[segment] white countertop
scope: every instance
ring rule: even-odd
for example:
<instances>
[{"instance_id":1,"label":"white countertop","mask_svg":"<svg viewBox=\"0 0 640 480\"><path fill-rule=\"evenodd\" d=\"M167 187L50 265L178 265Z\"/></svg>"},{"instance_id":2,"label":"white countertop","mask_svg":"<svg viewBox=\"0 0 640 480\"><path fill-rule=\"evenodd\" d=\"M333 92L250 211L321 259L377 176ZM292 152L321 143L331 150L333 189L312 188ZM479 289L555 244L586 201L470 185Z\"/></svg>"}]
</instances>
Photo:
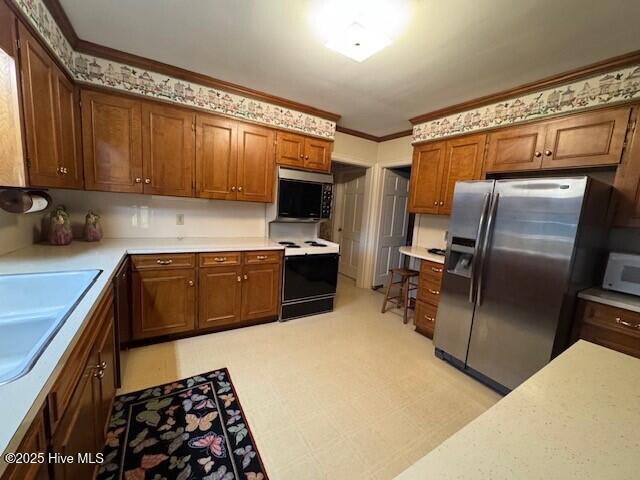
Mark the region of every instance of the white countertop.
<instances>
[{"instance_id":1,"label":"white countertop","mask_svg":"<svg viewBox=\"0 0 640 480\"><path fill-rule=\"evenodd\" d=\"M67 246L34 245L0 256L0 274L23 273L85 269L99 269L103 271L67 319L30 372L15 381L0 386L0 452L14 451L26 432L66 360L85 327L98 299L111 285L111 280L123 257L127 254L202 252L253 250L284 250L282 246L265 238L160 238L150 239L138 238L134 239L105 239L98 243L76 241ZM0 475L6 466L0 456Z\"/></svg>"},{"instance_id":2,"label":"white countertop","mask_svg":"<svg viewBox=\"0 0 640 480\"><path fill-rule=\"evenodd\" d=\"M583 341L579 341L491 408L398 476L396 480L453 479L546 479L637 479L640 471L640 407L640 359Z\"/></svg>"},{"instance_id":3,"label":"white countertop","mask_svg":"<svg viewBox=\"0 0 640 480\"><path fill-rule=\"evenodd\" d=\"M401 254L416 258L433 262L441 264L444 264L445 257L429 253L427 248L423 247L413 246L402 246L399 250Z\"/></svg>"},{"instance_id":4,"label":"white countertop","mask_svg":"<svg viewBox=\"0 0 640 480\"><path fill-rule=\"evenodd\" d=\"M615 292L599 288L591 288L578 293L579 298L615 307L640 313L640 297L633 295Z\"/></svg>"}]
</instances>

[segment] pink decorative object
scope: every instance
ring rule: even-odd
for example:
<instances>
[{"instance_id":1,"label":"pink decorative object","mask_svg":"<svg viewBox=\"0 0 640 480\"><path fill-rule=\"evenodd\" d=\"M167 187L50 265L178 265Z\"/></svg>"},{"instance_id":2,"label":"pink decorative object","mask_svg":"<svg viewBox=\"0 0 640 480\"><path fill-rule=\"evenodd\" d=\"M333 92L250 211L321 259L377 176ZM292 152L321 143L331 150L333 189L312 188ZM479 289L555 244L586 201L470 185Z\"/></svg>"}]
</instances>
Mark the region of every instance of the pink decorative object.
<instances>
[{"instance_id":1,"label":"pink decorative object","mask_svg":"<svg viewBox=\"0 0 640 480\"><path fill-rule=\"evenodd\" d=\"M103 235L100 223L99 222L100 216L92 211L90 210L87 214L85 218L84 235L84 239L89 242L100 241Z\"/></svg>"},{"instance_id":2,"label":"pink decorative object","mask_svg":"<svg viewBox=\"0 0 640 480\"><path fill-rule=\"evenodd\" d=\"M60 205L53 210L50 215L48 238L51 245L66 245L70 244L73 238L69 216L64 206Z\"/></svg>"}]
</instances>

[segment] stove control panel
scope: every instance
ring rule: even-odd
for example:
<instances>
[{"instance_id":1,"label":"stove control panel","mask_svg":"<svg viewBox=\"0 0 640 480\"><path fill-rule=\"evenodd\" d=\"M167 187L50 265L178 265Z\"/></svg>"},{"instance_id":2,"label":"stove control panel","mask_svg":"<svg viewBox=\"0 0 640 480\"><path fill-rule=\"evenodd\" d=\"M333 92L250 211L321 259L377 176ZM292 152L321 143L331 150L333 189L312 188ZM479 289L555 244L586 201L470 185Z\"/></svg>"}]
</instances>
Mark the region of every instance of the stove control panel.
<instances>
[{"instance_id":1,"label":"stove control panel","mask_svg":"<svg viewBox=\"0 0 640 480\"><path fill-rule=\"evenodd\" d=\"M331 213L332 199L332 190L333 184L323 184L322 187L321 212L321 218L326 219L330 218Z\"/></svg>"}]
</instances>

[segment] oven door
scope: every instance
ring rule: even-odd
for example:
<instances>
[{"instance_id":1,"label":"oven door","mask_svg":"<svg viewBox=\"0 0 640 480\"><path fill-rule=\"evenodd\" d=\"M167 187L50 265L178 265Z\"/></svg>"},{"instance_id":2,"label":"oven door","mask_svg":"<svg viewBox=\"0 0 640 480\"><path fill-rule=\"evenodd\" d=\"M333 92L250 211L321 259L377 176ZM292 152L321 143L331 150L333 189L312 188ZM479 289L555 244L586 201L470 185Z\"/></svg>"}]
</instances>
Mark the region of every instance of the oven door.
<instances>
[{"instance_id":1,"label":"oven door","mask_svg":"<svg viewBox=\"0 0 640 480\"><path fill-rule=\"evenodd\" d=\"M336 293L339 254L313 254L285 257L284 274L283 302L289 302L317 297L332 295Z\"/></svg>"},{"instance_id":2,"label":"oven door","mask_svg":"<svg viewBox=\"0 0 640 480\"><path fill-rule=\"evenodd\" d=\"M322 211L322 183L299 181L299 180L279 179L278 202L278 219L299 219L320 220Z\"/></svg>"}]
</instances>

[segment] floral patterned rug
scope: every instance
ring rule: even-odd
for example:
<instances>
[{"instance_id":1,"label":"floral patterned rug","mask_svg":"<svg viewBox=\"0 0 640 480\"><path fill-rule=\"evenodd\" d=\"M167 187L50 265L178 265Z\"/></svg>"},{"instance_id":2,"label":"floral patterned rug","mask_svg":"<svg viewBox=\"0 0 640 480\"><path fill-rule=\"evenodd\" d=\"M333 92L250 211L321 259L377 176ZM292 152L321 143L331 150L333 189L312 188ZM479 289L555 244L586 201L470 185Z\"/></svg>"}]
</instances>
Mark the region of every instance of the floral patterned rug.
<instances>
[{"instance_id":1,"label":"floral patterned rug","mask_svg":"<svg viewBox=\"0 0 640 480\"><path fill-rule=\"evenodd\" d=\"M227 370L221 369L175 382L120 396L115 399L104 451L104 460L97 475L97 480L269 480Z\"/></svg>"}]
</instances>

